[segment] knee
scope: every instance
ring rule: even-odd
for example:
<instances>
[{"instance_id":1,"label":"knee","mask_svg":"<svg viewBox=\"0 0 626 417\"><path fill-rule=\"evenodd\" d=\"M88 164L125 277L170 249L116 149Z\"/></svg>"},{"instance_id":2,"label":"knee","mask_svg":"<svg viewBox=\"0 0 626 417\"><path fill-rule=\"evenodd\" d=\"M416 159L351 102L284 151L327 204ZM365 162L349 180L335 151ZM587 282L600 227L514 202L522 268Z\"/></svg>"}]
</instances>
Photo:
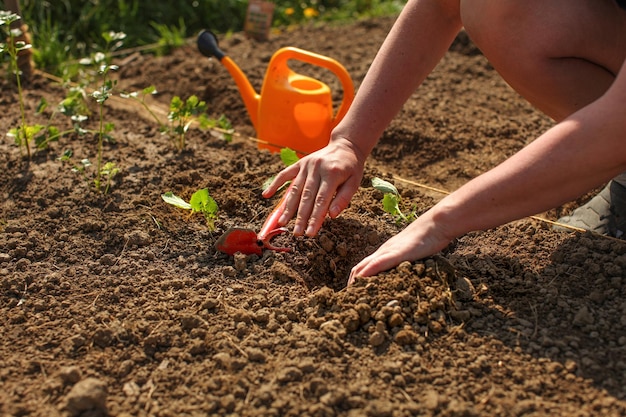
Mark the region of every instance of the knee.
<instances>
[{"instance_id":1,"label":"knee","mask_svg":"<svg viewBox=\"0 0 626 417\"><path fill-rule=\"evenodd\" d=\"M544 42L546 38L546 28L540 32L544 39L538 39L537 29L540 24L536 10L525 1L513 0L461 0L461 16L464 27L471 39L481 50L486 57L496 66L518 65L522 62L529 63L538 58L545 57L547 53Z\"/></svg>"}]
</instances>

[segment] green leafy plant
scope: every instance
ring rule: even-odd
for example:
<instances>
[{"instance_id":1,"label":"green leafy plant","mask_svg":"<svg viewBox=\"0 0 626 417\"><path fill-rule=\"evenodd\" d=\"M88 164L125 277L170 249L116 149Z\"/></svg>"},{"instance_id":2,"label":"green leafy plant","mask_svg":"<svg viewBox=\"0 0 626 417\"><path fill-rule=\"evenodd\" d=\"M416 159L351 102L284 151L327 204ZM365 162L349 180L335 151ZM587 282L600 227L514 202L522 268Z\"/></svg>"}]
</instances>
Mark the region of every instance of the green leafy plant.
<instances>
[{"instance_id":1,"label":"green leafy plant","mask_svg":"<svg viewBox=\"0 0 626 417\"><path fill-rule=\"evenodd\" d=\"M157 94L156 86L152 85L141 90L128 93L121 93L119 97L130 99L139 103L151 116L155 120L159 127L159 131L163 134L167 134L174 142L179 151L184 149L187 131L193 122L197 121L201 129L210 129L212 134L228 143L232 141L232 136L234 132L231 122L223 115L216 119L209 118L206 113L207 105L204 101L200 101L195 95L190 97L184 101L179 96L174 96L170 103L170 111L168 115L169 125L161 121L161 120L146 101L146 97Z\"/></svg>"},{"instance_id":2,"label":"green leafy plant","mask_svg":"<svg viewBox=\"0 0 626 417\"><path fill-rule=\"evenodd\" d=\"M68 148L58 159L62 162L66 162L71 164L71 168L73 172L81 174L84 180L89 184L93 178L87 174L87 170L94 166L88 158L82 159L77 163L73 161L73 151ZM106 162L100 169L98 176L99 178L104 180L104 189L102 190L103 194L107 194L112 183L113 178L119 173L119 169L114 162Z\"/></svg>"},{"instance_id":3,"label":"green leafy plant","mask_svg":"<svg viewBox=\"0 0 626 417\"><path fill-rule=\"evenodd\" d=\"M35 135L41 131L44 127L38 124L32 125L28 125L26 118L25 104L21 78L21 72L18 65L18 56L20 52L32 48L32 45L16 39L22 34L21 29L10 29L10 25L20 19L20 15L6 11L0 10L0 26L2 38L8 38L7 43L0 43L0 51L1 55L8 54L9 58L9 73L15 76L18 93L18 98L20 109L20 125L16 128L10 129L6 136L13 137L15 142L21 149L24 148L29 159L31 158L30 142L34 139ZM8 33L4 33L6 28L8 28Z\"/></svg>"},{"instance_id":4,"label":"green leafy plant","mask_svg":"<svg viewBox=\"0 0 626 417\"><path fill-rule=\"evenodd\" d=\"M389 182L374 176L371 181L373 187L383 193L383 200L382 202L384 211L392 215L396 220L396 222L401 222L410 223L418 217L414 209L406 213L402 211L400 207L401 201L401 197L396 187Z\"/></svg>"},{"instance_id":5,"label":"green leafy plant","mask_svg":"<svg viewBox=\"0 0 626 417\"><path fill-rule=\"evenodd\" d=\"M107 75L109 71L119 69L116 65L102 64L98 73L102 76L102 82L98 88L91 95L98 104L99 126L97 132L98 138L97 149L96 170L94 184L97 191L101 191L103 172L107 172L103 168L103 143L105 139L109 140L113 138L109 135L114 127L113 123L109 122L105 123L104 118L104 114L105 102L110 98L112 91L115 86L117 81L109 79ZM109 180L105 190L105 195L108 189ZM111 165L111 162L106 163Z\"/></svg>"},{"instance_id":6,"label":"green leafy plant","mask_svg":"<svg viewBox=\"0 0 626 417\"><path fill-rule=\"evenodd\" d=\"M105 183L105 188L103 192L105 194L107 194L110 188L112 180L119 172L119 168L117 167L115 162L109 161L103 165L100 169L99 176L100 179L104 179Z\"/></svg>"},{"instance_id":7,"label":"green leafy plant","mask_svg":"<svg viewBox=\"0 0 626 417\"><path fill-rule=\"evenodd\" d=\"M83 135L90 132L83 128L81 124L86 121L88 112L82 98L79 102L78 96L75 91L71 90L68 94L56 107L56 108L49 117L46 126L36 125L40 128L34 139L37 149L46 149L51 142L57 141L63 136L72 133ZM57 113L63 114L71 118L72 124L72 128L61 131L59 128L51 124ZM49 104L45 98L41 98L35 114L43 114ZM78 108L84 113L78 113Z\"/></svg>"},{"instance_id":8,"label":"green leafy plant","mask_svg":"<svg viewBox=\"0 0 626 417\"><path fill-rule=\"evenodd\" d=\"M170 111L168 115L168 119L172 125L171 136L174 141L176 148L181 152L185 147L185 141L187 132L194 119L202 115L206 118L207 103L204 101L199 100L197 96L193 95L183 101L179 96L174 96L170 103Z\"/></svg>"},{"instance_id":9,"label":"green leafy plant","mask_svg":"<svg viewBox=\"0 0 626 417\"><path fill-rule=\"evenodd\" d=\"M212 134L217 137L229 143L232 141L234 130L231 122L225 115L221 115L218 119L204 118L204 117L200 119L200 127L210 129Z\"/></svg>"},{"instance_id":10,"label":"green leafy plant","mask_svg":"<svg viewBox=\"0 0 626 417\"><path fill-rule=\"evenodd\" d=\"M183 199L170 192L166 192L161 196L164 201L169 204L179 208L191 211L191 214L198 212L202 213L207 223L208 227L211 231L215 229L215 221L217 217L218 206L214 199L209 194L208 189L204 188L193 193L188 203Z\"/></svg>"}]
</instances>

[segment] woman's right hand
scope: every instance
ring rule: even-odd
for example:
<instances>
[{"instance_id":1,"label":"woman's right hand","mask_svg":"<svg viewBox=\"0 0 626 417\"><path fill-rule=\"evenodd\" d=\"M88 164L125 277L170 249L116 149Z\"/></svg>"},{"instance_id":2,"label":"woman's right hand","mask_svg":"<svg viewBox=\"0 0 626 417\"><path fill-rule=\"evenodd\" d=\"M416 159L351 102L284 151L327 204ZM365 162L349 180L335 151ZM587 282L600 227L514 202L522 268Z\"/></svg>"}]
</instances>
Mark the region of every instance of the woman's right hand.
<instances>
[{"instance_id":1,"label":"woman's right hand","mask_svg":"<svg viewBox=\"0 0 626 417\"><path fill-rule=\"evenodd\" d=\"M285 183L291 179L293 185L289 189L285 209L279 220L279 225L284 226L295 216L295 222L293 234L297 236L305 235L311 237L316 235L321 227L327 214L332 218L336 218L348 205L353 195L359 187L363 173L366 156L353 143L343 137L332 140L327 146L311 154L304 157L294 164L281 171L263 193L263 197L270 198Z\"/></svg>"}]
</instances>

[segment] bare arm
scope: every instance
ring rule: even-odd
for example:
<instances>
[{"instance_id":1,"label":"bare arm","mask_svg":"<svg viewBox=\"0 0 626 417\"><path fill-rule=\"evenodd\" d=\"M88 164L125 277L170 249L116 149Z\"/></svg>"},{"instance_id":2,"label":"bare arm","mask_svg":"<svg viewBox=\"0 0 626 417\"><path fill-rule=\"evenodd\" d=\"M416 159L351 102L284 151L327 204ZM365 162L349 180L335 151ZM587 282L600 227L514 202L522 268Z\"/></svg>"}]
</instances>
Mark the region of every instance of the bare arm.
<instances>
[{"instance_id":1,"label":"bare arm","mask_svg":"<svg viewBox=\"0 0 626 417\"><path fill-rule=\"evenodd\" d=\"M458 0L409 0L373 62L346 116L333 132L328 146L280 172L264 194L267 198L272 196L280 186L289 180L293 180L293 186L287 199L285 211L279 222L283 226L297 213L293 234L313 236L318 232L327 214L335 218L347 205L360 183L366 158L384 130L408 98L432 70L444 54L461 27Z\"/></svg>"},{"instance_id":2,"label":"bare arm","mask_svg":"<svg viewBox=\"0 0 626 417\"><path fill-rule=\"evenodd\" d=\"M626 118L622 117L626 103L626 68L623 66L612 86L602 97L583 108L546 132L525 148L495 168L471 181L445 198L401 232L382 245L375 253L366 258L353 268L349 282L353 281L357 276L369 276L393 267L406 260L411 261L429 256L444 248L452 239L474 230L483 230L560 205L607 181L619 173L626 171Z\"/></svg>"},{"instance_id":3,"label":"bare arm","mask_svg":"<svg viewBox=\"0 0 626 417\"><path fill-rule=\"evenodd\" d=\"M362 84L346 118L337 126L332 135L332 139L345 138L351 141L364 155L368 155L385 129L409 97L431 72L445 54L461 27L458 0L450 1L410 0L399 17L376 56Z\"/></svg>"},{"instance_id":4,"label":"bare arm","mask_svg":"<svg viewBox=\"0 0 626 417\"><path fill-rule=\"evenodd\" d=\"M443 221L450 225L450 233L457 236L472 230L481 230L552 208L577 197L626 170L626 118L622 117L626 103L626 68L623 68L609 90L600 98L572 115L542 135L532 143L497 167L472 181L445 200L436 213L448 213Z\"/></svg>"}]
</instances>

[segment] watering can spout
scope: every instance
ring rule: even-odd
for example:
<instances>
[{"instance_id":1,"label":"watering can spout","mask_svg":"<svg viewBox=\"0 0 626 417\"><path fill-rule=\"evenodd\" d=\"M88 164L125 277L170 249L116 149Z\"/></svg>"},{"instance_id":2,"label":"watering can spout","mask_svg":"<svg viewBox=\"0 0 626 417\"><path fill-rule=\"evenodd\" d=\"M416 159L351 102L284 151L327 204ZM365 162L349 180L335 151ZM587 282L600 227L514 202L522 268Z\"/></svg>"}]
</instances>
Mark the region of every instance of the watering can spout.
<instances>
[{"instance_id":1,"label":"watering can spout","mask_svg":"<svg viewBox=\"0 0 626 417\"><path fill-rule=\"evenodd\" d=\"M254 127L258 129L258 113L260 98L261 97L255 90L245 75L237 65L224 52L219 49L216 36L208 30L204 30L198 36L197 43L199 51L204 55L208 57L215 56L228 71L231 76L234 80L237 86L251 121Z\"/></svg>"}]
</instances>

